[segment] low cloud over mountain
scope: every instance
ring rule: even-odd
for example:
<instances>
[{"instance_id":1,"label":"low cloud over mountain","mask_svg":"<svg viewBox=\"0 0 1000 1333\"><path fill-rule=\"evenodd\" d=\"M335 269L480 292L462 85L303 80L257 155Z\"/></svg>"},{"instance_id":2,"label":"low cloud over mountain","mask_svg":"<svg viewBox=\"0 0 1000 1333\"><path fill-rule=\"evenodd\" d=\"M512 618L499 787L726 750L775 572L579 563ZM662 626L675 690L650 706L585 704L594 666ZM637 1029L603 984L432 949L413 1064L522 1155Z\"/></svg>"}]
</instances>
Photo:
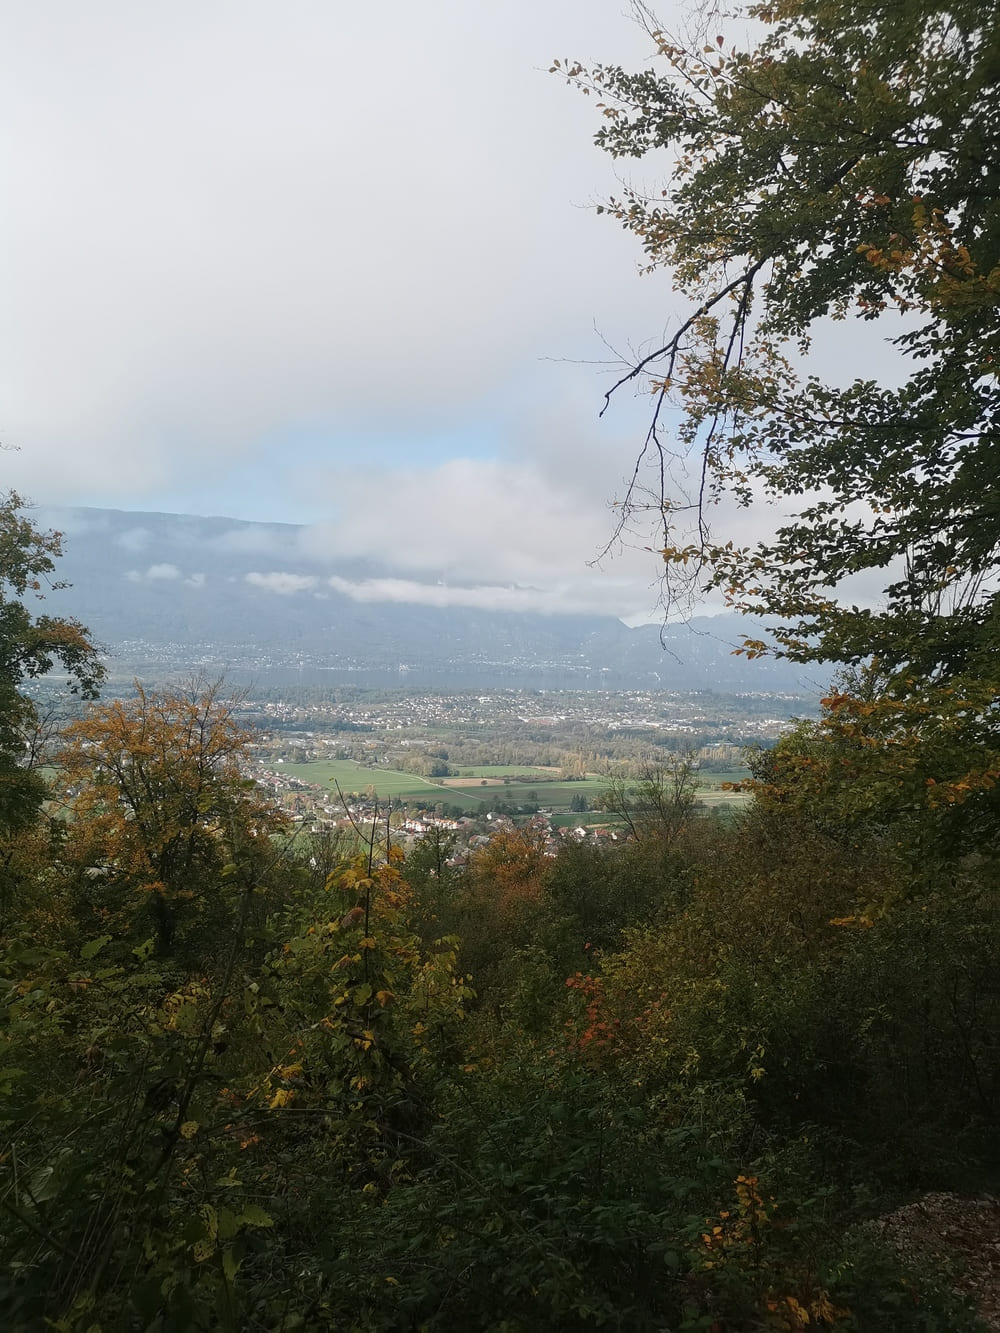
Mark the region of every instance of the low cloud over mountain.
<instances>
[{"instance_id":1,"label":"low cloud over mountain","mask_svg":"<svg viewBox=\"0 0 1000 1333\"><path fill-rule=\"evenodd\" d=\"M311 544L307 530L291 525L246 523L228 519L97 510L36 510L36 521L65 532L65 556L58 573L73 585L48 594L52 609L77 615L117 657L172 669L207 660L260 681L292 671L366 683L404 682L446 686L486 684L553 688L626 687L817 692L826 685L825 674L770 659L749 662L732 654L743 634L757 635L760 628L732 616L702 617L688 625L627 627L618 618L587 613L566 589L402 577L373 561L332 557Z\"/></svg>"}]
</instances>

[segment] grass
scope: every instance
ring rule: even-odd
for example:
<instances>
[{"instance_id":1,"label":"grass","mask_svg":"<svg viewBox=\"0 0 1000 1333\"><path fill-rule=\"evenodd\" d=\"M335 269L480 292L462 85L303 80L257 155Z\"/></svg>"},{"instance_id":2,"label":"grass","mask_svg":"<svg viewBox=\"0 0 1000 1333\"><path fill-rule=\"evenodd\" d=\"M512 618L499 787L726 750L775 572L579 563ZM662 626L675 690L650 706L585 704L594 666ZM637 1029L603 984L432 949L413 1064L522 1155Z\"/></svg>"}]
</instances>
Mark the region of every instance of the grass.
<instances>
[{"instance_id":1,"label":"grass","mask_svg":"<svg viewBox=\"0 0 1000 1333\"><path fill-rule=\"evenodd\" d=\"M307 763L283 763L279 771L316 786L334 788L338 783L345 794L364 792L372 786L380 797L408 797L415 800L446 801L453 799L449 790L438 783L428 781L416 775L379 767L370 768L352 760L321 760Z\"/></svg>"},{"instance_id":2,"label":"grass","mask_svg":"<svg viewBox=\"0 0 1000 1333\"><path fill-rule=\"evenodd\" d=\"M750 793L705 789L700 789L697 794L697 801L699 805L710 808L716 808L722 806L732 806L737 807L746 803L751 799Z\"/></svg>"},{"instance_id":3,"label":"grass","mask_svg":"<svg viewBox=\"0 0 1000 1333\"><path fill-rule=\"evenodd\" d=\"M589 778L583 781L567 782L533 780L506 784L496 781L497 771L526 777L532 770L523 766L489 766L493 771L486 787L480 785L482 779L470 778L460 785L424 779L415 775L380 767L369 768L353 760L320 760L306 763L281 765L281 771L316 786L334 788L338 783L345 794L364 791L373 786L379 797L460 805L472 812L488 809L496 799L512 805L525 805L536 799L539 805L548 808L567 810L574 796L583 795L591 802L606 786L604 778ZM537 770L542 775L549 770Z\"/></svg>"},{"instance_id":4,"label":"grass","mask_svg":"<svg viewBox=\"0 0 1000 1333\"><path fill-rule=\"evenodd\" d=\"M455 796L479 797L489 802L498 799L507 803L520 805L536 803L543 808L568 808L574 797L583 795L590 803L608 786L604 778L589 778L581 781L536 783L532 782L514 782L498 785L494 783L485 788L473 782L467 785L448 787L447 791Z\"/></svg>"},{"instance_id":5,"label":"grass","mask_svg":"<svg viewBox=\"0 0 1000 1333\"><path fill-rule=\"evenodd\" d=\"M463 779L428 780L412 774L380 767L368 767L352 760L320 760L301 764L284 763L280 770L316 786L334 789L338 783L344 793L365 792L372 786L380 797L431 803L442 802L461 806L470 813L487 810L496 799L517 807L534 803L558 815L568 814L573 797L584 796L591 805L606 787L606 779L594 776L573 782L552 780L552 769L533 769L529 766L491 765L461 770ZM744 769L700 775L697 801L705 807L739 806L749 799L746 794L721 791L721 782L738 780L748 775ZM503 783L503 776L520 777L523 781ZM538 772L537 780L529 775Z\"/></svg>"},{"instance_id":6,"label":"grass","mask_svg":"<svg viewBox=\"0 0 1000 1333\"><path fill-rule=\"evenodd\" d=\"M719 789L722 783L727 782L733 783L747 780L751 775L748 767L740 767L726 770L703 770L698 773L697 778L699 789Z\"/></svg>"},{"instance_id":7,"label":"grass","mask_svg":"<svg viewBox=\"0 0 1000 1333\"><path fill-rule=\"evenodd\" d=\"M710 809L729 808L735 810L748 802L751 798L750 793L722 790L722 783L736 783L750 778L750 770L745 767L726 770L708 771L700 773L698 777L697 798L699 805Z\"/></svg>"}]
</instances>

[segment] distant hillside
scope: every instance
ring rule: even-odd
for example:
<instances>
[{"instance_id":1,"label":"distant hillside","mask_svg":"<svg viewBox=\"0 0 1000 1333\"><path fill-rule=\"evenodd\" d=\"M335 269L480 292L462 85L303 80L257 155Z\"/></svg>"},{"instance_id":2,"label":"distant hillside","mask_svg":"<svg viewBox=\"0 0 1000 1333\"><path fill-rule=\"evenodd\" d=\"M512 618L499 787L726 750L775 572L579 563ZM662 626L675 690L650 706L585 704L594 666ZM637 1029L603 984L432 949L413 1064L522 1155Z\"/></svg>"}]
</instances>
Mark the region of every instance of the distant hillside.
<instances>
[{"instance_id":1,"label":"distant hillside","mask_svg":"<svg viewBox=\"0 0 1000 1333\"><path fill-rule=\"evenodd\" d=\"M705 617L663 631L653 625L630 629L613 617L496 611L395 602L359 602L329 583L331 576L348 583L390 576L391 572L364 561L317 559L299 526L180 515L46 507L35 510L36 521L65 533L65 556L58 571L73 587L49 594L48 608L76 615L113 654L117 669L155 675L201 665L260 682L345 680L362 685L408 684L441 688L482 685L533 688L643 688L769 691L816 694L826 687L828 673L766 659L750 662L731 654L742 633L758 634L759 626L735 616Z\"/></svg>"}]
</instances>

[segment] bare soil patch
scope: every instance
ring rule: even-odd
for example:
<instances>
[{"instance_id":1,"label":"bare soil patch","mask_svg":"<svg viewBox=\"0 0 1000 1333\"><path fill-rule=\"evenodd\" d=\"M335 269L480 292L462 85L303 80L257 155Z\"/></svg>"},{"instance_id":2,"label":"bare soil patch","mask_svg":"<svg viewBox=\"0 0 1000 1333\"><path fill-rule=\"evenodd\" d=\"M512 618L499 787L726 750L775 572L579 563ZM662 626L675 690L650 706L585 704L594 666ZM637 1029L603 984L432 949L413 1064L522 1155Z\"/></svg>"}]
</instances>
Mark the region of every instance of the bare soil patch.
<instances>
[{"instance_id":1,"label":"bare soil patch","mask_svg":"<svg viewBox=\"0 0 1000 1333\"><path fill-rule=\"evenodd\" d=\"M956 1291L972 1298L986 1328L992 1333L1000 1333L1000 1199L990 1195L969 1198L950 1193L930 1193L882 1218L875 1225L900 1253L918 1263L927 1263L944 1270Z\"/></svg>"}]
</instances>

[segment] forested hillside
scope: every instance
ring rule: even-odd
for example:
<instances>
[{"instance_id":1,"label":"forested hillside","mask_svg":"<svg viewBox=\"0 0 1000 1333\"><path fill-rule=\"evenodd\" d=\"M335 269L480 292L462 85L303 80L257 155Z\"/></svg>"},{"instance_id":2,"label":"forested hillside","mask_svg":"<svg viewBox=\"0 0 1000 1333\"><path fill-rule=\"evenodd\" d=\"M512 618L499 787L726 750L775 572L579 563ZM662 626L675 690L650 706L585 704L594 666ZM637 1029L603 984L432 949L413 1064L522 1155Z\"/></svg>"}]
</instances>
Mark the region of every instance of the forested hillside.
<instances>
[{"instance_id":1,"label":"forested hillside","mask_svg":"<svg viewBox=\"0 0 1000 1333\"><path fill-rule=\"evenodd\" d=\"M458 864L440 828L404 852L387 817L311 844L291 835L284 818L242 774L252 741L220 686L146 691L99 703L100 665L82 625L37 612L61 546L9 496L0 509L0 1316L13 1333L137 1330L493 1330L927 1333L982 1329L947 1254L895 1250L876 1219L929 1190L949 1192L952 1216L982 1219L975 1197L997 1190L1000 1071L997 505L998 187L997 16L976 3L780 0L754 10L764 37L742 54L712 27L685 44L649 23L656 68L567 70L602 103L602 144L621 157L651 154L667 178L653 199L636 189L610 208L690 301L690 317L659 353L625 373L651 379L657 413L645 448L664 460L658 553L669 575L713 586L766 621L791 659L842 663L820 715L754 758L746 811L725 820L699 813L682 763L614 791L629 836L616 846L571 845L550 856L533 826L506 825ZM875 322L896 310L894 381L826 382L795 354L828 315ZM779 531L743 545L712 529L725 500L753 506L764 493L788 500ZM32 679L63 674L90 705L55 737L27 694ZM699 464L692 510L670 491L669 463L679 442ZM874 607L850 602L859 571L885 583ZM668 448L661 415L679 402L685 423Z\"/></svg>"}]
</instances>

